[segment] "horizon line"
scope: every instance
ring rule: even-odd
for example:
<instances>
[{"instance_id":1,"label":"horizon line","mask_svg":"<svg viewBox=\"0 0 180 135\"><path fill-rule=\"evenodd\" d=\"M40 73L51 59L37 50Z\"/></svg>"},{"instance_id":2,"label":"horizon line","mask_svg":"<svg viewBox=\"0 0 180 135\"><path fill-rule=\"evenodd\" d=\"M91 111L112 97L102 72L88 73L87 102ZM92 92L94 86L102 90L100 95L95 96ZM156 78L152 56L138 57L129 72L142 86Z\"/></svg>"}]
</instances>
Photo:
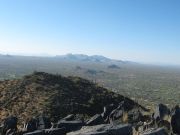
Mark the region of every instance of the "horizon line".
<instances>
[{"instance_id":1,"label":"horizon line","mask_svg":"<svg viewBox=\"0 0 180 135\"><path fill-rule=\"evenodd\" d=\"M91 55L80 53L68 53L62 54L56 55L58 54L54 55L45 53L43 54L44 53L40 54L31 54L15 53L6 53L0 52L0 56L2 55L6 56L10 55L8 56L14 56L29 57L36 57L47 58L51 58L59 56L65 56L70 54L75 55L85 55L89 57L94 56L101 56L111 60L121 61L125 62L129 62L136 63L144 65L157 66L169 67L167 66L175 67L180 67L180 64L167 63L161 62L148 62L150 63L146 62L138 61L128 60L116 59L108 57L104 55L99 55L95 54Z\"/></svg>"}]
</instances>

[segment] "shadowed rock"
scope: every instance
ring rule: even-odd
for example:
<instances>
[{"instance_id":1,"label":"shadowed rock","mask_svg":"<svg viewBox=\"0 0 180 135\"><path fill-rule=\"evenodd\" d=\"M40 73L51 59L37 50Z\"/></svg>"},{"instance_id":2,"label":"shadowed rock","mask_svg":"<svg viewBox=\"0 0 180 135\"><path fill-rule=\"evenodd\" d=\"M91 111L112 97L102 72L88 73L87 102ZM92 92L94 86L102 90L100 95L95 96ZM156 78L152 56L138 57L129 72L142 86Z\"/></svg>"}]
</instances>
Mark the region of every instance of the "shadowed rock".
<instances>
[{"instance_id":1,"label":"shadowed rock","mask_svg":"<svg viewBox=\"0 0 180 135\"><path fill-rule=\"evenodd\" d=\"M177 105L172 113L171 124L173 132L173 133L180 134L180 107L178 106Z\"/></svg>"},{"instance_id":2,"label":"shadowed rock","mask_svg":"<svg viewBox=\"0 0 180 135\"><path fill-rule=\"evenodd\" d=\"M31 118L24 126L24 131L31 132L32 132L38 129L38 123L37 119L33 118Z\"/></svg>"},{"instance_id":3,"label":"shadowed rock","mask_svg":"<svg viewBox=\"0 0 180 135\"><path fill-rule=\"evenodd\" d=\"M39 115L41 116L37 117L38 124L38 128L39 130L46 129L47 129L51 127L51 124L50 119L42 115Z\"/></svg>"},{"instance_id":4,"label":"shadowed rock","mask_svg":"<svg viewBox=\"0 0 180 135\"><path fill-rule=\"evenodd\" d=\"M2 129L2 135L9 134L13 133L17 131L17 124L18 120L17 117L11 116L7 118L4 120L4 121Z\"/></svg>"},{"instance_id":5,"label":"shadowed rock","mask_svg":"<svg viewBox=\"0 0 180 135\"><path fill-rule=\"evenodd\" d=\"M170 111L168 107L167 106L163 104L159 104L156 108L156 110L155 110L153 118L154 118L156 122L157 122L164 119L166 117L164 116L169 116L170 115Z\"/></svg>"}]
</instances>

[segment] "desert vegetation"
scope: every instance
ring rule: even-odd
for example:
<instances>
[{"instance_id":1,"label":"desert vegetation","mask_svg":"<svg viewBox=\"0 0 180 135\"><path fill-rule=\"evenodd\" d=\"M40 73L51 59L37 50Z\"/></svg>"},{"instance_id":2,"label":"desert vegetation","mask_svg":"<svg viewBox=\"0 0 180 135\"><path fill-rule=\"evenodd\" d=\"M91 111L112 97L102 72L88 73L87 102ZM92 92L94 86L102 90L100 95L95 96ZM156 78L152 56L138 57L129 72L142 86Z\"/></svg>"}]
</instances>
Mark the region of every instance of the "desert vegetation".
<instances>
[{"instance_id":1,"label":"desert vegetation","mask_svg":"<svg viewBox=\"0 0 180 135\"><path fill-rule=\"evenodd\" d=\"M94 82L113 91L123 95L131 98L135 100L141 104L149 105L150 106L154 106L160 103L164 103L171 107L175 104L179 104L180 100L180 92L180 72L179 67L169 67L146 65L130 62L110 60L103 57L100 59L93 57L93 58L82 55L77 57L73 55L69 55L62 57L34 57L12 56L6 56L2 55L4 56L0 56L0 76L1 80L20 78L25 75L33 73L35 71L41 71L56 74L60 74L64 76L77 76L85 78ZM114 65L119 68L107 68Z\"/></svg>"}]
</instances>

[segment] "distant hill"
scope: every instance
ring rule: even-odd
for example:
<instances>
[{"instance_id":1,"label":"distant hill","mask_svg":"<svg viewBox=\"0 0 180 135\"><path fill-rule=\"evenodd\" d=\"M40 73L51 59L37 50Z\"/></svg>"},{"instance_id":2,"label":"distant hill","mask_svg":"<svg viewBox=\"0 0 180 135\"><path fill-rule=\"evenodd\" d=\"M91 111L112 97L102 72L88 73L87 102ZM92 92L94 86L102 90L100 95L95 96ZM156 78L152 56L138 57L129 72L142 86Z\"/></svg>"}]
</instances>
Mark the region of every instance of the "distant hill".
<instances>
[{"instance_id":1,"label":"distant hill","mask_svg":"<svg viewBox=\"0 0 180 135\"><path fill-rule=\"evenodd\" d=\"M111 65L109 65L108 68L111 69L119 69L121 68L117 65L113 64Z\"/></svg>"},{"instance_id":2,"label":"distant hill","mask_svg":"<svg viewBox=\"0 0 180 135\"><path fill-rule=\"evenodd\" d=\"M0 95L0 121L7 116L12 114L19 117L20 122L24 120L29 117L35 116L41 113L45 113L47 115L53 120L57 120L62 117L70 113L81 114L89 116L102 112L103 106L107 105L111 103L118 103L125 100L129 108L131 108L137 105L135 102L121 95L115 93L97 85L85 79L77 77L64 77L59 75L55 75L42 72L34 72L33 74L25 76L21 79L9 80L0 82L0 90L1 88Z\"/></svg>"}]
</instances>

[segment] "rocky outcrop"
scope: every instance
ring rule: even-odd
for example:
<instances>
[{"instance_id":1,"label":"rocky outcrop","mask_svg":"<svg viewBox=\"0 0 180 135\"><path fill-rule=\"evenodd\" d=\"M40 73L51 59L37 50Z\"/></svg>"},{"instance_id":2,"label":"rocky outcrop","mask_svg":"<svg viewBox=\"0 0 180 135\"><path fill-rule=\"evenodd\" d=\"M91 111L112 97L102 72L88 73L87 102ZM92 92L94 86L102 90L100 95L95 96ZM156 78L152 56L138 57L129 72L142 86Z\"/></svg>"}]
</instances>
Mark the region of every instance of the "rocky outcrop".
<instances>
[{"instance_id":1,"label":"rocky outcrop","mask_svg":"<svg viewBox=\"0 0 180 135\"><path fill-rule=\"evenodd\" d=\"M63 135L67 134L68 135L110 135L108 134L115 135L172 135L179 134L179 118L180 110L179 106L176 106L169 115L171 121L165 120L160 119L157 125L157 119L154 119L154 114L152 118L150 112L148 117L143 114L148 112L143 111L142 109L137 107L132 109L128 111L124 108L125 107L125 102L122 102L117 105L117 108L113 110L105 117L103 117L105 113L97 114L90 118L82 120L76 115L72 114L68 115L60 120L56 123L51 122L47 117L41 115L36 118L30 119L24 129L17 130L17 118L12 116L5 120L1 131L2 135L11 135L9 134L19 135L23 134L28 135L59 135L57 134ZM122 111L122 115L120 115L115 119L111 119L111 121L105 122L107 118L112 118L112 114L116 116L117 114L114 110ZM122 108L118 105L121 104ZM108 109L103 109L106 111Z\"/></svg>"}]
</instances>

